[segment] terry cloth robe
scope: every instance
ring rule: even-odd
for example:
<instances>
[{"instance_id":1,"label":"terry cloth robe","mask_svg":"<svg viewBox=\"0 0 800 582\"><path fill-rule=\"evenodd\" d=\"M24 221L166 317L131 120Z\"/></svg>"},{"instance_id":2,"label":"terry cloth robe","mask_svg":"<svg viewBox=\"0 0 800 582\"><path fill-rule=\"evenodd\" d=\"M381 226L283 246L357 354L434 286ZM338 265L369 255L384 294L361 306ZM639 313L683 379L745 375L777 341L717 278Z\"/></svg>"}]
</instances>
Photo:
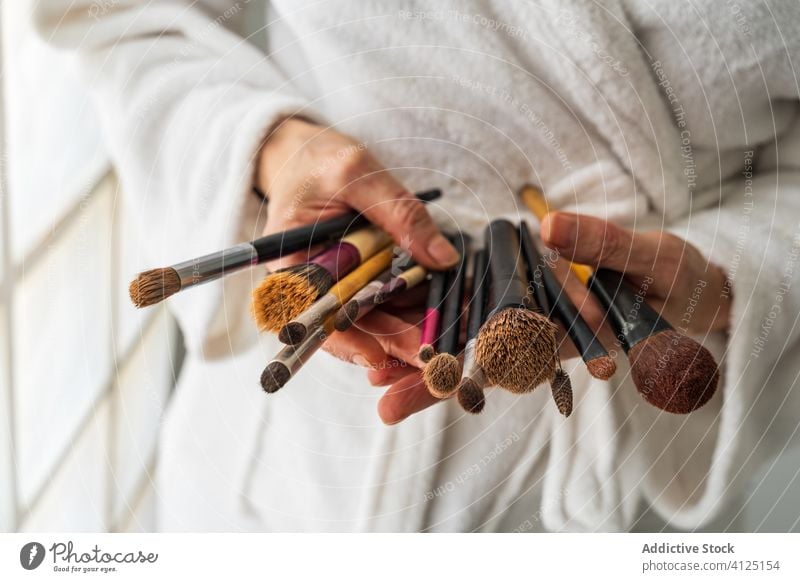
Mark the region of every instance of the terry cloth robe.
<instances>
[{"instance_id":1,"label":"terry cloth robe","mask_svg":"<svg viewBox=\"0 0 800 582\"><path fill-rule=\"evenodd\" d=\"M361 139L412 190L441 187L446 195L431 208L443 228L461 227L478 240L488 219L527 217L514 194L523 182L541 183L552 206L602 216L630 228L666 228L690 241L728 273L734 295L729 331L699 338L722 363L721 387L705 408L684 417L666 414L646 404L633 387L623 356L611 383L589 379L579 361L566 362L577 396L572 418L560 418L545 387L522 398L494 389L481 416L466 416L454 401L443 402L393 427L382 426L374 409L381 391L368 385L363 370L320 352L280 393L266 397L258 387L259 372L278 347L275 338L257 334L248 314L249 292L265 273L260 267L169 299L190 350L161 440L158 475L161 527L166 530L375 531L618 531L642 528L644 511L677 528L735 528L737 501L752 471L796 443L800 401L796 387L799 289L794 281L800 249L800 128L796 69L800 46L800 7L794 2L707 3L625 0L394 2L375 0L240 2L40 0L35 24L48 41L79 54L126 197L126 211L136 216L149 238L141 267L174 263L258 236L266 208L250 192L259 144L278 120L299 114Z\"/></svg>"}]
</instances>

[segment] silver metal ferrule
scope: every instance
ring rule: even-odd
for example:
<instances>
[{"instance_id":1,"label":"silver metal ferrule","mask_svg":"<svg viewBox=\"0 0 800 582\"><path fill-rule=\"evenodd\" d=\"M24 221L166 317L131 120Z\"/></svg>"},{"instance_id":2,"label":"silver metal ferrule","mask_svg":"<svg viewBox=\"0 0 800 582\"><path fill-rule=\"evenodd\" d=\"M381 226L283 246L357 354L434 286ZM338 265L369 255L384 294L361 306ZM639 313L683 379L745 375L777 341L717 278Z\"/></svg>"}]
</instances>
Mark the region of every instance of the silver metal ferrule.
<instances>
[{"instance_id":1,"label":"silver metal ferrule","mask_svg":"<svg viewBox=\"0 0 800 582\"><path fill-rule=\"evenodd\" d=\"M476 381L481 380L479 385L483 385L483 373L481 368L478 364L475 355L477 340L474 338L467 342L464 350L464 354L462 372L462 379L470 378Z\"/></svg>"},{"instance_id":2,"label":"silver metal ferrule","mask_svg":"<svg viewBox=\"0 0 800 582\"><path fill-rule=\"evenodd\" d=\"M225 274L259 263L256 249L249 243L242 243L235 246L200 257L171 266L181 279L181 289L215 280Z\"/></svg>"},{"instance_id":3,"label":"silver metal ferrule","mask_svg":"<svg viewBox=\"0 0 800 582\"><path fill-rule=\"evenodd\" d=\"M327 340L329 333L322 327L317 328L297 346L287 346L280 351L273 361L276 361L286 366L292 377L305 363L322 345Z\"/></svg>"}]
</instances>

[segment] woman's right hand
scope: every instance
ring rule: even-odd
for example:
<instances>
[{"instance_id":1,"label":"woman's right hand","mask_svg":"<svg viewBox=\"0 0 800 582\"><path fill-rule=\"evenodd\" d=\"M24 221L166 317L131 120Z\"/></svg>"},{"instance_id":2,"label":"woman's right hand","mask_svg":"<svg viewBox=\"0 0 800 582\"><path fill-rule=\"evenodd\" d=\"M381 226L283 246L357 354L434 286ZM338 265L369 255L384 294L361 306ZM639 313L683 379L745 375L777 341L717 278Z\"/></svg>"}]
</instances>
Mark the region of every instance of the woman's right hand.
<instances>
[{"instance_id":1,"label":"woman's right hand","mask_svg":"<svg viewBox=\"0 0 800 582\"><path fill-rule=\"evenodd\" d=\"M269 200L267 223L264 235L334 217L354 209L361 212L374 224L382 228L418 263L432 269L447 269L458 261L457 252L436 226L424 206L372 156L364 145L345 135L298 118L291 118L280 124L263 146L258 161L256 184ZM407 416L405 403L397 410L396 402L427 400L429 396L421 381L419 370L422 366L417 354L420 338L418 323L424 309L424 295L417 293L418 304L394 305L391 311L376 310L364 317L350 331L333 333L323 348L338 357L369 369L369 380L376 385L392 384L379 407L382 420L393 423ZM273 270L306 260L307 254L297 253L269 264Z\"/></svg>"}]
</instances>

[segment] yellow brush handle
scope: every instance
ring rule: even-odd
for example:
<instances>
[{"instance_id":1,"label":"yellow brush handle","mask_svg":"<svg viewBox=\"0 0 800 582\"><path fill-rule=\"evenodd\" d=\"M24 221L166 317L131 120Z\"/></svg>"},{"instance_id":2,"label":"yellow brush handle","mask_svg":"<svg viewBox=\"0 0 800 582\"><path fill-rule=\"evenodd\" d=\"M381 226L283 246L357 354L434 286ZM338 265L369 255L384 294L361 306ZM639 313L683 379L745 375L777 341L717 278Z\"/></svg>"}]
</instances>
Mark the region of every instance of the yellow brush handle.
<instances>
[{"instance_id":1,"label":"yellow brush handle","mask_svg":"<svg viewBox=\"0 0 800 582\"><path fill-rule=\"evenodd\" d=\"M334 295L341 306L350 299L361 289L390 266L393 258L393 245L389 245L382 250L365 261L358 267L342 279L331 288L328 295Z\"/></svg>"},{"instance_id":2,"label":"yellow brush handle","mask_svg":"<svg viewBox=\"0 0 800 582\"><path fill-rule=\"evenodd\" d=\"M370 226L355 231L342 238L340 242L345 242L354 246L358 251L362 261L364 261L386 246L391 240L388 234L382 230L374 226Z\"/></svg>"},{"instance_id":3,"label":"yellow brush handle","mask_svg":"<svg viewBox=\"0 0 800 582\"><path fill-rule=\"evenodd\" d=\"M406 290L410 289L422 282L426 277L428 273L427 269L419 265L416 265L398 276L406 281Z\"/></svg>"},{"instance_id":4,"label":"yellow brush handle","mask_svg":"<svg viewBox=\"0 0 800 582\"><path fill-rule=\"evenodd\" d=\"M522 187L520 191L520 196L523 202L534 215L541 221L549 212L549 208L546 200L541 190L533 185L527 184ZM587 285L592 272L591 266L575 263L570 263L571 270L584 285Z\"/></svg>"}]
</instances>

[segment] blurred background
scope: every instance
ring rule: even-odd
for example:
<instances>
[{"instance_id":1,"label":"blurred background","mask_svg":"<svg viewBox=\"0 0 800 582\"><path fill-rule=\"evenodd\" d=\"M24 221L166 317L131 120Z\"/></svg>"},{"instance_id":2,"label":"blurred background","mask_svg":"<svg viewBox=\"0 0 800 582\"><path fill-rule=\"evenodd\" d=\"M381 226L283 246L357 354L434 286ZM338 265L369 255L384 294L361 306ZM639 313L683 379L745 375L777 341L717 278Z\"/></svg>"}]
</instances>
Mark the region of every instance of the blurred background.
<instances>
[{"instance_id":1,"label":"blurred background","mask_svg":"<svg viewBox=\"0 0 800 582\"><path fill-rule=\"evenodd\" d=\"M183 348L179 330L164 307L138 311L129 304L127 284L137 271L147 268L136 252L143 233L121 212L121 197L86 90L76 79L70 55L53 50L34 34L28 21L31 0L5 1L0 4L2 79L0 130L0 301L0 531L152 531L157 528L158 493L153 484L158 462L158 433L181 367ZM800 499L800 452L791 452L753 477L751 491L743 508L743 531L789 531L795 523Z\"/></svg>"}]
</instances>

